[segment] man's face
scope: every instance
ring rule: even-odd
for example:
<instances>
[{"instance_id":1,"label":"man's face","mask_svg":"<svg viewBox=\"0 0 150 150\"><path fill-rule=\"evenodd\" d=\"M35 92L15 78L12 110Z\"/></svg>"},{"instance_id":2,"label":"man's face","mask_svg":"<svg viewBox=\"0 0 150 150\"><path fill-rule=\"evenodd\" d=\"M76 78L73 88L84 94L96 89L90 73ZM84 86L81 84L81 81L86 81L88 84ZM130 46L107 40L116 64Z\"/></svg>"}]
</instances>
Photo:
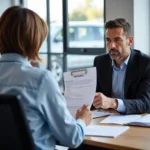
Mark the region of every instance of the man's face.
<instances>
[{"instance_id":1,"label":"man's face","mask_svg":"<svg viewBox=\"0 0 150 150\"><path fill-rule=\"evenodd\" d=\"M122 59L127 56L128 56L130 49L130 47L133 41L133 38L131 37L126 37L126 33L125 35L123 28L121 27L117 27L119 28L107 29L106 32L106 45L110 56L113 60Z\"/></svg>"}]
</instances>

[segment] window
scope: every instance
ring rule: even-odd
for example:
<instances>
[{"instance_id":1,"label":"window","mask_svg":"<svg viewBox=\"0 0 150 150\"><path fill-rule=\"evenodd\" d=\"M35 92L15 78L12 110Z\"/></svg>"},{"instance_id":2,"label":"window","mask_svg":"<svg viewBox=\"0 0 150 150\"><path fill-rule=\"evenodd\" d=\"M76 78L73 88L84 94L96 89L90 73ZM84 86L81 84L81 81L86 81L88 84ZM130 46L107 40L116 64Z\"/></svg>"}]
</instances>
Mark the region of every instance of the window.
<instances>
[{"instance_id":1,"label":"window","mask_svg":"<svg viewBox=\"0 0 150 150\"><path fill-rule=\"evenodd\" d=\"M38 4L36 0L24 0L27 7L33 10L41 16L48 24L50 31L48 36L45 40L40 49L40 55L43 59L43 62L38 65L42 68L46 68L52 71L52 73L59 84L61 89L63 90L63 72L68 70L72 70L80 68L89 67L93 65L93 61L95 56L105 52L104 29L104 0L74 0L76 1L68 0L38 0Z\"/></svg>"}]
</instances>

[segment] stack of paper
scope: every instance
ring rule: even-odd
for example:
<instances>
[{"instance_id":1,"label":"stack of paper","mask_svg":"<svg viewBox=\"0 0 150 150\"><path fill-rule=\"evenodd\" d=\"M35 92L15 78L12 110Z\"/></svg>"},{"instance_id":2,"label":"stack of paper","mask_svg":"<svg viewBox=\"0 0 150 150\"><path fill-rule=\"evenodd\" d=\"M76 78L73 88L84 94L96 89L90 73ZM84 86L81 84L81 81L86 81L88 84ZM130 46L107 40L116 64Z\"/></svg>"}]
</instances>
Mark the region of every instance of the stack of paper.
<instances>
[{"instance_id":1,"label":"stack of paper","mask_svg":"<svg viewBox=\"0 0 150 150\"><path fill-rule=\"evenodd\" d=\"M130 128L127 126L105 126L95 125L91 125L87 127L86 126L85 135L88 136L97 136L106 137L110 137L114 138L112 137L116 137L118 136Z\"/></svg>"},{"instance_id":2,"label":"stack of paper","mask_svg":"<svg viewBox=\"0 0 150 150\"><path fill-rule=\"evenodd\" d=\"M129 122L128 125L141 126L150 127L150 114L146 114L148 115L143 116L137 120L132 122Z\"/></svg>"},{"instance_id":3,"label":"stack of paper","mask_svg":"<svg viewBox=\"0 0 150 150\"><path fill-rule=\"evenodd\" d=\"M96 68L94 67L90 68L88 68L77 70L76 70L69 72L65 72L64 75L65 91L64 95L66 99L67 103L67 106L70 112L74 117L75 115L77 110L83 106L83 105L87 105L91 106L93 102L96 88Z\"/></svg>"},{"instance_id":4,"label":"stack of paper","mask_svg":"<svg viewBox=\"0 0 150 150\"><path fill-rule=\"evenodd\" d=\"M117 115L111 115L106 118L102 121L99 123L110 124L127 124L127 123L135 121L139 119L140 117L141 119L141 115L119 115L115 114Z\"/></svg>"},{"instance_id":5,"label":"stack of paper","mask_svg":"<svg viewBox=\"0 0 150 150\"><path fill-rule=\"evenodd\" d=\"M111 115L113 113L102 111L92 111L92 117L95 118L107 116Z\"/></svg>"}]
</instances>

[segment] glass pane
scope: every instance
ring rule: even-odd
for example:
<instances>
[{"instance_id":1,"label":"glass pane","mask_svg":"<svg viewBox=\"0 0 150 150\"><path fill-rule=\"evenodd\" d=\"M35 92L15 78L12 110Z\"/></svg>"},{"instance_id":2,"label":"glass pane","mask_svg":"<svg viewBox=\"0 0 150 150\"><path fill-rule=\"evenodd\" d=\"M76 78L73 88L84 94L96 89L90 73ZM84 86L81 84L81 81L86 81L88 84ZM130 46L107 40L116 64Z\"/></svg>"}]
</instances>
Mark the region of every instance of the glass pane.
<instances>
[{"instance_id":1,"label":"glass pane","mask_svg":"<svg viewBox=\"0 0 150 150\"><path fill-rule=\"evenodd\" d=\"M46 14L46 0L38 0L38 4L37 1L37 0L28 0L26 1L27 7L28 8L34 11L41 17L45 20L43 21L46 21L46 17L47 19ZM47 43L46 38L42 45L40 49L40 52L47 52Z\"/></svg>"},{"instance_id":2,"label":"glass pane","mask_svg":"<svg viewBox=\"0 0 150 150\"><path fill-rule=\"evenodd\" d=\"M46 21L46 0L38 0L38 2L37 4L37 0L26 0L27 8L28 8L34 11L41 17Z\"/></svg>"},{"instance_id":3,"label":"glass pane","mask_svg":"<svg viewBox=\"0 0 150 150\"><path fill-rule=\"evenodd\" d=\"M46 69L47 67L47 55L45 54L40 54L40 58L43 60L40 62L39 63L39 67L43 69Z\"/></svg>"},{"instance_id":4,"label":"glass pane","mask_svg":"<svg viewBox=\"0 0 150 150\"><path fill-rule=\"evenodd\" d=\"M51 45L51 52L56 53L62 53L63 51L63 33L62 18L62 0L50 0L50 29Z\"/></svg>"},{"instance_id":5,"label":"glass pane","mask_svg":"<svg viewBox=\"0 0 150 150\"><path fill-rule=\"evenodd\" d=\"M69 31L68 35L69 39L69 47L73 47L76 48L80 47L91 48L89 47L98 48L104 48L104 0L75 0L77 1L68 0L68 7L69 27L68 31Z\"/></svg>"},{"instance_id":6,"label":"glass pane","mask_svg":"<svg viewBox=\"0 0 150 150\"><path fill-rule=\"evenodd\" d=\"M68 55L67 58L67 70L70 70L68 71L82 68L92 67L93 66L93 62L95 57L95 55Z\"/></svg>"},{"instance_id":7,"label":"glass pane","mask_svg":"<svg viewBox=\"0 0 150 150\"><path fill-rule=\"evenodd\" d=\"M51 69L50 69L52 73L52 74L57 82L58 82L60 87L62 88L63 86L63 55L61 54L59 55L48 55L50 59L50 60L49 64Z\"/></svg>"},{"instance_id":8,"label":"glass pane","mask_svg":"<svg viewBox=\"0 0 150 150\"><path fill-rule=\"evenodd\" d=\"M44 53L42 52L47 53L48 49L47 51L47 39L45 39L41 46L39 53Z\"/></svg>"}]
</instances>

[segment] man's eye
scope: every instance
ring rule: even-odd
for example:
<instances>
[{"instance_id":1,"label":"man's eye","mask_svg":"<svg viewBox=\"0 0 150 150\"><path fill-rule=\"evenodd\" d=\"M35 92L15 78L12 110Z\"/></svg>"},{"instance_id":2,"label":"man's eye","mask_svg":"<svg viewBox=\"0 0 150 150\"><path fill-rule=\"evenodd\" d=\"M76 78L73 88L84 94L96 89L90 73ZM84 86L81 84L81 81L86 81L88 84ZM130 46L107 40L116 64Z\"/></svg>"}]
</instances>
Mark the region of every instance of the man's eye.
<instances>
[{"instance_id":1,"label":"man's eye","mask_svg":"<svg viewBox=\"0 0 150 150\"><path fill-rule=\"evenodd\" d=\"M123 40L120 39L115 39L115 41L119 42Z\"/></svg>"},{"instance_id":2,"label":"man's eye","mask_svg":"<svg viewBox=\"0 0 150 150\"><path fill-rule=\"evenodd\" d=\"M107 42L110 42L110 39L106 39Z\"/></svg>"}]
</instances>

